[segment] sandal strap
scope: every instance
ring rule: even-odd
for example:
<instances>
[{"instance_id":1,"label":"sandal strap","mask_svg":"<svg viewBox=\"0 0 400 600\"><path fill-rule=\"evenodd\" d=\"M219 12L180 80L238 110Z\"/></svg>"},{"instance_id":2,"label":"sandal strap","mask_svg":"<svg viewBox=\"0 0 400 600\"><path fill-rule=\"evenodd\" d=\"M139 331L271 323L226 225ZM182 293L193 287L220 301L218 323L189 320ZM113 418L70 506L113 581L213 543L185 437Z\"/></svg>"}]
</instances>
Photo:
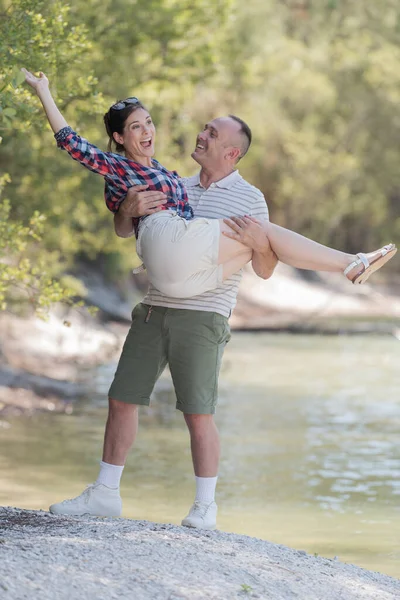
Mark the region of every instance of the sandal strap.
<instances>
[{"instance_id":1,"label":"sandal strap","mask_svg":"<svg viewBox=\"0 0 400 600\"><path fill-rule=\"evenodd\" d=\"M144 272L146 269L145 265L143 263L138 267L133 269L132 272L134 274L138 274Z\"/></svg>"},{"instance_id":2,"label":"sandal strap","mask_svg":"<svg viewBox=\"0 0 400 600\"><path fill-rule=\"evenodd\" d=\"M359 253L356 256L359 258L355 261L354 261L343 271L344 275L346 275L354 268L359 265L363 264L365 268L365 269L369 267L371 265L370 264L367 257L364 253Z\"/></svg>"}]
</instances>

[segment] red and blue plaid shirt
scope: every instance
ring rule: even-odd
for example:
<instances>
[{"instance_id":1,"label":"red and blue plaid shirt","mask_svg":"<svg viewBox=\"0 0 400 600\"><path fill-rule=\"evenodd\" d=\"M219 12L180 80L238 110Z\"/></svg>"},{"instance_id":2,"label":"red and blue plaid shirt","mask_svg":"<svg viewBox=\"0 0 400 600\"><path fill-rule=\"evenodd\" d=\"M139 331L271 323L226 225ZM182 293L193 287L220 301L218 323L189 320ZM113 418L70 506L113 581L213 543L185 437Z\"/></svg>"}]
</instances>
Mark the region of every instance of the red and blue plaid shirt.
<instances>
[{"instance_id":1,"label":"red and blue plaid shirt","mask_svg":"<svg viewBox=\"0 0 400 600\"><path fill-rule=\"evenodd\" d=\"M166 210L173 209L179 215L188 220L193 219L193 211L188 202L187 194L182 181L176 171L169 171L156 160L152 159L153 168L144 166L116 153L104 152L81 137L70 127L65 127L55 134L58 147L66 150L72 158L90 170L103 176L105 180L105 196L106 206L115 214L124 199L129 188L135 185L148 185L148 189L152 191L161 191L166 195L167 201L162 208ZM140 219L135 222L135 229L137 234L137 227Z\"/></svg>"}]
</instances>

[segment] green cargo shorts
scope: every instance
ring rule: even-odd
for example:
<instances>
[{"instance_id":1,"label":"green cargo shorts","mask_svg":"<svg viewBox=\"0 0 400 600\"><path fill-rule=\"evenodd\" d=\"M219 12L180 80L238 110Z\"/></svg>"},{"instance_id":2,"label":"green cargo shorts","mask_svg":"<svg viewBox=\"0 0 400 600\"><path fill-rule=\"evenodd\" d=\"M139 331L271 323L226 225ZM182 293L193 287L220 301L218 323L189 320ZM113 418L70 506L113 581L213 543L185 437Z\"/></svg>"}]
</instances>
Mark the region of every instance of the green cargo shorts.
<instances>
[{"instance_id":1,"label":"green cargo shorts","mask_svg":"<svg viewBox=\"0 0 400 600\"><path fill-rule=\"evenodd\" d=\"M138 405L149 405L152 391L157 380L168 363L177 399L176 408L187 414L214 414L218 395L218 377L224 348L230 337L230 330L227 318L217 313L204 311L150 306L140 303L132 311L132 324L126 339L113 382L109 391L109 398Z\"/></svg>"}]
</instances>

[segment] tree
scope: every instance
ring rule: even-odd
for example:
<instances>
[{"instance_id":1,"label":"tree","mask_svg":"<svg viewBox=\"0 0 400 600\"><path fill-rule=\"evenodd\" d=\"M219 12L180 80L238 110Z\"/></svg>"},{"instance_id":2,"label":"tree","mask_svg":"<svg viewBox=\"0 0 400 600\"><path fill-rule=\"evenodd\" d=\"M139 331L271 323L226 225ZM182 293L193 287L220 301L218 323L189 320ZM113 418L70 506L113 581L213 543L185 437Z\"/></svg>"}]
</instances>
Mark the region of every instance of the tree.
<instances>
[{"instance_id":1,"label":"tree","mask_svg":"<svg viewBox=\"0 0 400 600\"><path fill-rule=\"evenodd\" d=\"M38 104L26 88L20 86L24 79L19 68L28 62L32 69L39 66L51 73L57 73L76 63L89 46L84 40L85 30L84 26L68 27L68 7L59 2L46 3L29 0L17 0L11 3L2 2L0 18L0 54L3 70L0 76L0 125L5 141L1 149L2 167L10 172L17 159L18 169L15 174L19 182L26 177L24 170L25 157L20 142L32 124ZM41 212L44 206L33 207L30 201L31 195L28 190L25 195L14 195L13 202L3 201L1 205L0 236L0 306L4 309L7 305L7 297L18 303L28 298L30 305L39 311L57 300L70 301L78 286L72 279L72 286L67 287L54 279L62 272L62 262L56 249L48 254L43 244L44 224L46 219ZM90 74L85 78L78 78L77 83L67 79L65 91L67 95L78 94L84 97L92 97L95 80ZM11 184L11 177L3 171L0 181L0 193L6 183ZM13 184L8 188L12 195Z\"/></svg>"}]
</instances>

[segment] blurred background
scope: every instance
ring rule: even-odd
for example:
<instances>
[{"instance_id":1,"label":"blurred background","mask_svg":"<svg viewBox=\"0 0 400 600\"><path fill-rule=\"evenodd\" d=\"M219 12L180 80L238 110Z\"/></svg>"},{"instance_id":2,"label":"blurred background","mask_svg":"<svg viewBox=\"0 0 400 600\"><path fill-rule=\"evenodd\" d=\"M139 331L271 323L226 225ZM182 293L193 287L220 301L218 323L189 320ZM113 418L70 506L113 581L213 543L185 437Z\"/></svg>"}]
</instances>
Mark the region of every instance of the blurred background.
<instances>
[{"instance_id":1,"label":"blurred background","mask_svg":"<svg viewBox=\"0 0 400 600\"><path fill-rule=\"evenodd\" d=\"M103 199L103 182L58 151L39 103L22 82L20 67L47 73L57 102L73 128L104 149L107 145L101 115L118 99L136 95L149 107L157 127L157 160L186 176L198 169L190 157L198 131L213 117L233 112L247 121L253 130L254 144L240 167L241 174L264 192L272 221L347 252L367 251L390 241L400 243L400 113L400 8L397 1L283 0L120 0L62 1L0 0L0 364L0 503L45 510L48 504L80 492L95 477L106 414L106 394L127 329L132 305L144 295L146 280L133 278L131 270L137 263L132 240L117 239ZM340 276L307 273L280 267L270 281L260 281L247 269L231 327L238 329L227 349L221 379L221 405L216 418L224 441L219 494L221 529L245 533L399 576L400 540L400 451L398 443L400 416L398 359L400 332L400 261L395 259L364 288L355 290ZM152 409L143 411L142 430L123 479L126 516L178 523L191 504L193 488L188 437L166 372L156 390Z\"/></svg>"}]
</instances>

